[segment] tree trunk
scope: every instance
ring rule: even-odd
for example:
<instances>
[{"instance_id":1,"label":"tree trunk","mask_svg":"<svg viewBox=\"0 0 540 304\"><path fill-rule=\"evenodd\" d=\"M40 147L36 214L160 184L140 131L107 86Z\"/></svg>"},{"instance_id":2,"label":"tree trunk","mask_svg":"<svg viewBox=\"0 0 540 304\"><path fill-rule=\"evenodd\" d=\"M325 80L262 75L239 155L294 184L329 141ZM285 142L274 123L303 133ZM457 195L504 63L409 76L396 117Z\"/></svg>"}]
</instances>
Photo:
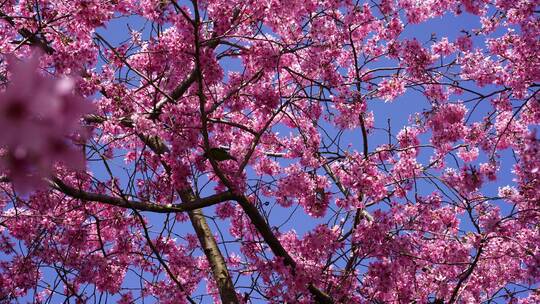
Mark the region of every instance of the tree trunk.
<instances>
[{"instance_id":1,"label":"tree trunk","mask_svg":"<svg viewBox=\"0 0 540 304\"><path fill-rule=\"evenodd\" d=\"M192 225L196 233L205 255L212 269L213 275L219 290L221 300L223 304L239 303L226 263L201 209L197 209L192 211L188 212ZM183 202L193 201L196 197L191 189L180 192L180 195Z\"/></svg>"}]
</instances>

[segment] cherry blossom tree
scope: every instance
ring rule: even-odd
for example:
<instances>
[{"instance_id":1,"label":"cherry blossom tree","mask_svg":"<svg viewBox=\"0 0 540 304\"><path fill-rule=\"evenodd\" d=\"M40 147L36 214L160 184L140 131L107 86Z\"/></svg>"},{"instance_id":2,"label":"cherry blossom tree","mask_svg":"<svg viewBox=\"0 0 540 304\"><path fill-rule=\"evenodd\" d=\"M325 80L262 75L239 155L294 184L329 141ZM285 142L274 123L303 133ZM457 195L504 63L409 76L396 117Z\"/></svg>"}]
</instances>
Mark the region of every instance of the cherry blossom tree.
<instances>
[{"instance_id":1,"label":"cherry blossom tree","mask_svg":"<svg viewBox=\"0 0 540 304\"><path fill-rule=\"evenodd\" d=\"M540 140L537 132L540 116L540 0L386 0L376 1L328 0L203 0L181 1L151 0L7 0L0 3L0 303L387 303L540 303ZM452 34L438 33L433 22L442 22Z\"/></svg>"}]
</instances>

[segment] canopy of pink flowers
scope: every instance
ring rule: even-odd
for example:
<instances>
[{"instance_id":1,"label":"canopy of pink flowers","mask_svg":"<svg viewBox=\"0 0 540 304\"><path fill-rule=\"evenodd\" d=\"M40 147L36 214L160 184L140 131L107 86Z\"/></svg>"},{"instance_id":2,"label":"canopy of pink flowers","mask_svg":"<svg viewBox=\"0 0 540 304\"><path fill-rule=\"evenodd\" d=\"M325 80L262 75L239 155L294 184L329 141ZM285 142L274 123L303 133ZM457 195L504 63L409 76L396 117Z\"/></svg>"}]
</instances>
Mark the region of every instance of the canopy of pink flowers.
<instances>
[{"instance_id":1,"label":"canopy of pink flowers","mask_svg":"<svg viewBox=\"0 0 540 304\"><path fill-rule=\"evenodd\" d=\"M9 0L0 5L0 303L28 302L39 303L212 303L540 303L540 99L540 0L287 0L194 0L190 1L134 0ZM225 155L220 159L210 156L216 150Z\"/></svg>"}]
</instances>

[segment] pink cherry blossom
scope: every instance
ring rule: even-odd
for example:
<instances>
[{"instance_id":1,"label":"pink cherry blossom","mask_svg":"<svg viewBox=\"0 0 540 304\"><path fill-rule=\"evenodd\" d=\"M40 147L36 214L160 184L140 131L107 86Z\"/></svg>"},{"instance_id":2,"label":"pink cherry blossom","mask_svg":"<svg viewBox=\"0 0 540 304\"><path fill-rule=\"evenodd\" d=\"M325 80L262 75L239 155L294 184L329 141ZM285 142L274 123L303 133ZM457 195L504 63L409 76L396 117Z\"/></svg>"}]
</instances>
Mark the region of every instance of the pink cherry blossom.
<instances>
[{"instance_id":1,"label":"pink cherry blossom","mask_svg":"<svg viewBox=\"0 0 540 304\"><path fill-rule=\"evenodd\" d=\"M51 176L54 164L59 162L73 169L84 169L83 153L73 146L67 136L71 136L81 144L86 136L85 130L80 127L79 120L83 114L88 113L91 109L91 105L82 98L73 93L74 79L66 77L57 80L41 75L38 71L38 55L34 55L26 62L20 62L14 57L10 58L9 69L11 76L10 83L0 97L0 128L2 132L0 144L4 151L1 163L2 170L12 181L16 189L25 192L43 184L42 178Z\"/></svg>"},{"instance_id":2,"label":"pink cherry blossom","mask_svg":"<svg viewBox=\"0 0 540 304\"><path fill-rule=\"evenodd\" d=\"M397 97L405 92L405 82L402 80L398 78L393 78L389 80L387 79L386 79L381 82L379 88L379 94L384 101L386 102L394 100Z\"/></svg>"}]
</instances>

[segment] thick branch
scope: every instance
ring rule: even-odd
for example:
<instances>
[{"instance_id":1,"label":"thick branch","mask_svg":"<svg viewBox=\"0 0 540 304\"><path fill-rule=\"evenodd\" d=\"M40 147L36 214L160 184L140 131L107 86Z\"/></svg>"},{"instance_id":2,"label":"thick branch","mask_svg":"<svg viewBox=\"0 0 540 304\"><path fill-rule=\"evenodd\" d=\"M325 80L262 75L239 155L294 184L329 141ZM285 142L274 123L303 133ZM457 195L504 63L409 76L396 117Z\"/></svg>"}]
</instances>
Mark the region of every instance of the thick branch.
<instances>
[{"instance_id":1,"label":"thick branch","mask_svg":"<svg viewBox=\"0 0 540 304\"><path fill-rule=\"evenodd\" d=\"M295 274L296 268L296 263L292 257L288 253L274 234L271 229L257 209L245 196L237 196L236 199L250 219L252 223L259 232L274 254L275 255L282 258L285 264L291 267L293 275ZM334 303L333 299L327 294L316 287L311 283L308 284L308 289L318 303Z\"/></svg>"},{"instance_id":2,"label":"thick branch","mask_svg":"<svg viewBox=\"0 0 540 304\"><path fill-rule=\"evenodd\" d=\"M221 252L201 210L197 210L189 213L190 218L199 240L204 250L206 256L211 266L219 291L221 300L224 304L239 303L237 295L225 261ZM203 79L200 61L200 45L199 34L200 18L198 4L196 0L192 0L195 18L193 23L195 48L195 69L194 71L198 86L198 93L200 101L200 105L202 129L204 144L207 151L209 147L206 116L204 111L205 107L205 98L203 90ZM179 193L183 200L189 200L195 197L191 187L186 190ZM215 162L211 159L210 160L215 167Z\"/></svg>"},{"instance_id":3,"label":"thick branch","mask_svg":"<svg viewBox=\"0 0 540 304\"><path fill-rule=\"evenodd\" d=\"M141 211L149 211L157 213L173 213L190 211L214 205L234 198L231 192L224 192L200 199L193 199L180 204L168 205L162 205L146 201L142 201L126 200L120 197L115 197L103 194L88 192L70 186L64 183L59 178L54 178L51 184L53 188L73 198L85 201L93 201L115 206L124 208L135 209Z\"/></svg>"},{"instance_id":4,"label":"thick branch","mask_svg":"<svg viewBox=\"0 0 540 304\"><path fill-rule=\"evenodd\" d=\"M214 236L201 209L196 209L188 213L191 222L205 255L208 260L215 280L217 285L222 303L226 304L239 303L233 283L224 258L218 246ZM196 200L195 195L192 190L189 188L184 191L177 191L183 201L192 201Z\"/></svg>"}]
</instances>

